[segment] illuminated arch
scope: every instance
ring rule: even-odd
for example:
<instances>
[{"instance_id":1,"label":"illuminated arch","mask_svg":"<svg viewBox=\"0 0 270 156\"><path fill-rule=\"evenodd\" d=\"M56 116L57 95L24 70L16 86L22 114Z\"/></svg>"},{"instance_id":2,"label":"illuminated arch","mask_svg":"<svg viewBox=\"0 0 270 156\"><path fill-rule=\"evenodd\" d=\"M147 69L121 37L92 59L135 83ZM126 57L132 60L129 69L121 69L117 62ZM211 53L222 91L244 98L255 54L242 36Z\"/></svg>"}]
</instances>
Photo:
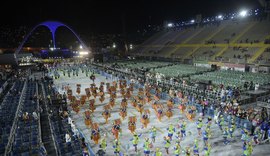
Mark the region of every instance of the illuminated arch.
<instances>
[{"instance_id":1,"label":"illuminated arch","mask_svg":"<svg viewBox=\"0 0 270 156\"><path fill-rule=\"evenodd\" d=\"M41 26L43 26L47 27L50 31L52 35L52 37L54 49L56 48L55 35L56 30L60 27L65 27L71 31L76 37L77 38L84 49L85 50L89 52L91 52L88 48L76 33L68 26L60 22L56 21L48 21L41 23L35 26L24 38L22 42L17 49L16 48L15 55L16 55L20 52L23 47L25 43L28 39L29 37L36 29L37 28Z\"/></svg>"}]
</instances>

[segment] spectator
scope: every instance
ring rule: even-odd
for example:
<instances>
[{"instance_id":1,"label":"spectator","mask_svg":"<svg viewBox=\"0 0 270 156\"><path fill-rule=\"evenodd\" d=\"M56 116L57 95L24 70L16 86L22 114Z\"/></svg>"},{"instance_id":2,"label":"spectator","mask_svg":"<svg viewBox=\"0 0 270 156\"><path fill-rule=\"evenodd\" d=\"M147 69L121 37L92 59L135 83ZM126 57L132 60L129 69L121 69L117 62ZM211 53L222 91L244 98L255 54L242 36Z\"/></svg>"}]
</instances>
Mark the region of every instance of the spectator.
<instances>
[{"instance_id":1,"label":"spectator","mask_svg":"<svg viewBox=\"0 0 270 156\"><path fill-rule=\"evenodd\" d=\"M28 112L24 112L23 114L23 118L24 122L26 122L30 119L29 118Z\"/></svg>"},{"instance_id":2,"label":"spectator","mask_svg":"<svg viewBox=\"0 0 270 156\"><path fill-rule=\"evenodd\" d=\"M38 120L38 116L35 110L32 114L33 118L36 120Z\"/></svg>"},{"instance_id":3,"label":"spectator","mask_svg":"<svg viewBox=\"0 0 270 156\"><path fill-rule=\"evenodd\" d=\"M97 156L105 156L105 154L104 150L100 148L97 152L97 154L96 152Z\"/></svg>"},{"instance_id":4,"label":"spectator","mask_svg":"<svg viewBox=\"0 0 270 156\"><path fill-rule=\"evenodd\" d=\"M90 155L86 147L84 148L83 149L83 156L90 156Z\"/></svg>"},{"instance_id":5,"label":"spectator","mask_svg":"<svg viewBox=\"0 0 270 156\"><path fill-rule=\"evenodd\" d=\"M259 83L256 83L255 86L255 90L256 92L259 88Z\"/></svg>"},{"instance_id":6,"label":"spectator","mask_svg":"<svg viewBox=\"0 0 270 156\"><path fill-rule=\"evenodd\" d=\"M71 138L69 132L68 134L68 130L65 135L65 139L67 144L70 145L71 143Z\"/></svg>"},{"instance_id":7,"label":"spectator","mask_svg":"<svg viewBox=\"0 0 270 156\"><path fill-rule=\"evenodd\" d=\"M45 148L43 143L41 143L39 150L39 154L42 156L47 156L47 153L46 148Z\"/></svg>"},{"instance_id":8,"label":"spectator","mask_svg":"<svg viewBox=\"0 0 270 156\"><path fill-rule=\"evenodd\" d=\"M79 138L79 132L74 123L74 121L72 121L71 124L71 128L74 135L74 137Z\"/></svg>"}]
</instances>

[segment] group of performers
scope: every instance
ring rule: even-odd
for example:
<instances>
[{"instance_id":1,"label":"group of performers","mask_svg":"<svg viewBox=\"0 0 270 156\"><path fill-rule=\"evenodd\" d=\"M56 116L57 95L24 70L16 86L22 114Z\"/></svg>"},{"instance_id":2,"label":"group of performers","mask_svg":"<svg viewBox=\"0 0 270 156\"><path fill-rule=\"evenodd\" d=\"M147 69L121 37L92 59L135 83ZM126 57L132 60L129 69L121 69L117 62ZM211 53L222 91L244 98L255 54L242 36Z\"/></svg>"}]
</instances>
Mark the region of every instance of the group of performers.
<instances>
[{"instance_id":1,"label":"group of performers","mask_svg":"<svg viewBox=\"0 0 270 156\"><path fill-rule=\"evenodd\" d=\"M69 100L71 106L76 113L80 113L80 107L89 102L89 109L84 111L84 118L86 126L91 129L91 139L102 148L105 152L107 148L107 141L108 135L112 135L110 137L114 138L113 145L115 156L125 152L120 136L122 132L123 134L121 125L123 120L128 119L128 129L133 136L130 140L136 153L139 153L138 145L142 144L145 156L150 156L151 151L155 153L156 156L162 156L163 154L179 156L179 155L183 154L187 156L194 155L198 156L203 152L205 156L210 156L212 146L210 141L212 134L211 130L213 122L218 125L222 133L224 146L230 143L230 139L234 138L234 133L237 127L233 116L230 121L225 121L223 116L215 111L215 116L218 116L216 120L212 120L212 116L205 117L203 114L197 114L198 110L193 104L196 100L189 95L182 92L175 93L171 93L169 98L165 104L161 100L161 92L158 86L147 84L142 88L138 88L138 90L134 91L135 83L129 83L125 80L120 80L117 82L107 83L101 82L98 88L94 82L95 78L91 77L93 81L89 88L85 88L85 94L81 95L81 87L78 83L76 93L81 96L78 100L73 94L69 87L67 91ZM164 144L164 152L159 148L155 148L158 127L154 126L149 127L151 110L147 105L151 106L152 109L155 114L158 121L162 122L165 115L169 119L173 117L176 114L182 114L186 119L180 119L175 125L169 124L167 128L167 135L163 136ZM102 104L107 98L110 101L105 103L102 114L106 124L112 123L111 134L103 135L102 139L101 137L100 127L93 117L96 109L96 104L98 100ZM197 129L197 135L192 146L182 147L181 143L186 137L195 132L186 131L187 123L196 125ZM149 135L143 139L140 139L144 135L139 134L136 126L137 120L137 116L132 115L127 112L130 107L134 107L140 115L140 120L143 129L149 129ZM252 143L248 136L249 130L244 129L242 134L243 146L243 155L248 156L252 154ZM120 107L119 112L119 118L110 121L112 111L116 106ZM115 102L117 98L122 98L120 105ZM198 146L200 141L203 142L203 147ZM164 134L160 133L159 137ZM200 116L196 119L196 115ZM207 102L202 100L202 103Z\"/></svg>"}]
</instances>

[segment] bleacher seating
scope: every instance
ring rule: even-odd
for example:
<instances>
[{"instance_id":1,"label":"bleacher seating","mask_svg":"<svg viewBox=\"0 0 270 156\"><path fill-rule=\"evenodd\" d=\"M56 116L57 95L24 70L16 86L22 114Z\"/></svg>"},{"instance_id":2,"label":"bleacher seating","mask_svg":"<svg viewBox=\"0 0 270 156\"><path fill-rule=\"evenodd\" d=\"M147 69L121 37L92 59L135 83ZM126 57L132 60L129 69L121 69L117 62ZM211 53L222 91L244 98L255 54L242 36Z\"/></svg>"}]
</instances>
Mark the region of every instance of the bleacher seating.
<instances>
[{"instance_id":1,"label":"bleacher seating","mask_svg":"<svg viewBox=\"0 0 270 156\"><path fill-rule=\"evenodd\" d=\"M270 32L269 21L263 20L262 21L250 19L240 19L236 20L226 20L222 21L218 24L195 25L185 28L167 31L165 30L159 33L135 48L131 54L135 55L170 58L175 58L180 60L187 59L191 59L200 60L204 59L212 61L215 61L215 57L223 58L217 60L225 62L248 63L255 63L255 59L257 59L256 63L263 63L268 62L269 59L266 51L261 54L259 50L267 44L265 42L269 37ZM242 47L238 50L235 50L234 47ZM256 52L259 54L254 57Z\"/></svg>"},{"instance_id":2,"label":"bleacher seating","mask_svg":"<svg viewBox=\"0 0 270 156\"><path fill-rule=\"evenodd\" d=\"M36 83L32 82L28 82L26 91L24 95L23 96L23 101L20 112L20 117L25 112L29 112L29 120L25 121L24 121L22 117L18 120L17 127L13 144L12 155L16 156L19 155L39 155L39 148L41 140L40 133L40 121L38 117L37 121L31 114L35 111L38 115L38 105L36 96L35 96L37 91L36 88Z\"/></svg>"},{"instance_id":3,"label":"bleacher seating","mask_svg":"<svg viewBox=\"0 0 270 156\"><path fill-rule=\"evenodd\" d=\"M1 139L0 140L0 153L5 153L5 148L8 142L8 141L13 123L20 98L20 95L23 89L24 83L23 81L16 81L13 86L5 97L0 107L0 126L1 124L0 135Z\"/></svg>"}]
</instances>

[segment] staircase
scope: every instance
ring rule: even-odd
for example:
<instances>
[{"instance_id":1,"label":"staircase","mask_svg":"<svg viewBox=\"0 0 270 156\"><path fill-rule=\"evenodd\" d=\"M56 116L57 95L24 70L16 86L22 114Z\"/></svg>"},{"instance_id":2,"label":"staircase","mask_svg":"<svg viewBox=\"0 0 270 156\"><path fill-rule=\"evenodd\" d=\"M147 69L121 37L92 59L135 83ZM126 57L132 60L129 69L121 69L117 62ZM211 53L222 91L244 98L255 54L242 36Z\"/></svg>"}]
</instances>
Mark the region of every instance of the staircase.
<instances>
[{"instance_id":1,"label":"staircase","mask_svg":"<svg viewBox=\"0 0 270 156\"><path fill-rule=\"evenodd\" d=\"M225 47L220 51L213 56L212 59L213 60L217 57L222 55L228 48L228 46Z\"/></svg>"},{"instance_id":2,"label":"staircase","mask_svg":"<svg viewBox=\"0 0 270 156\"><path fill-rule=\"evenodd\" d=\"M270 46L265 46L261 48L252 56L252 58L248 60L249 63L253 63L258 57L264 53L265 49L269 47Z\"/></svg>"},{"instance_id":3,"label":"staircase","mask_svg":"<svg viewBox=\"0 0 270 156\"><path fill-rule=\"evenodd\" d=\"M221 31L225 28L225 25L222 26L216 31L209 36L202 41L207 41L211 39L212 38ZM184 57L184 59L189 57L190 56L200 48L199 46L194 49L188 52ZM203 44L202 42L201 44Z\"/></svg>"},{"instance_id":4,"label":"staircase","mask_svg":"<svg viewBox=\"0 0 270 156\"><path fill-rule=\"evenodd\" d=\"M248 26L242 31L241 32L241 33L236 36L232 41L231 43L234 43L238 41L236 40L238 40L247 32L254 26L256 25L256 22L254 22Z\"/></svg>"},{"instance_id":5,"label":"staircase","mask_svg":"<svg viewBox=\"0 0 270 156\"><path fill-rule=\"evenodd\" d=\"M202 29L198 31L189 37L181 43L179 44L185 44L200 33L206 28L200 28ZM172 55L171 54L175 53L179 48L180 47L176 45L176 47L169 52L168 52L166 56L168 57Z\"/></svg>"},{"instance_id":6,"label":"staircase","mask_svg":"<svg viewBox=\"0 0 270 156\"><path fill-rule=\"evenodd\" d=\"M50 156L55 156L59 155L57 153L56 147L54 141L53 135L52 134L50 125L49 121L48 110L47 111L45 100L42 100L44 101L40 103L40 107L44 110L43 111L40 115L41 129L41 133L42 141L47 151L47 154ZM42 93L42 90L39 92ZM45 97L47 96L42 96ZM41 88L40 86L39 88Z\"/></svg>"}]
</instances>

